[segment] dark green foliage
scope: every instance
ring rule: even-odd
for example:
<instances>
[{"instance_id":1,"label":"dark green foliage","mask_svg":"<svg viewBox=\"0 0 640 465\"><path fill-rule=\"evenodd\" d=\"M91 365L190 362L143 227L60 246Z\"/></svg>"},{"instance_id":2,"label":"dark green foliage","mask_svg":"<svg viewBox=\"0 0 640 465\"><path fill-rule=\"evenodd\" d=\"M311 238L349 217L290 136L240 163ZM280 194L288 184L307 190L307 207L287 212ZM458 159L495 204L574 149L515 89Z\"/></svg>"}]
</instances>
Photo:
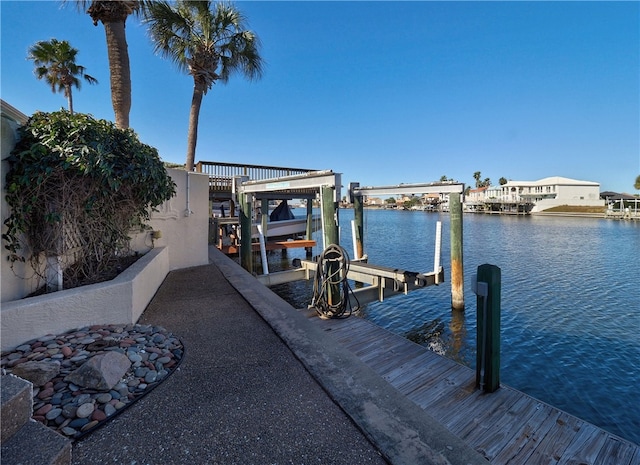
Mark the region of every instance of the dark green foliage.
<instances>
[{"instance_id":1,"label":"dark green foliage","mask_svg":"<svg viewBox=\"0 0 640 465\"><path fill-rule=\"evenodd\" d=\"M96 279L115 258L129 253L129 231L149 218L150 211L175 195L175 185L168 175L159 157L156 149L140 142L133 131L118 129L113 123L84 114L73 114L64 111L34 114L20 130L20 139L8 160L10 165L6 180L6 199L12 212L5 222L7 228L3 237L11 262L29 260L36 266L44 257L53 256L64 256L65 267L72 265L80 270L78 279L83 281Z\"/></svg>"}]
</instances>

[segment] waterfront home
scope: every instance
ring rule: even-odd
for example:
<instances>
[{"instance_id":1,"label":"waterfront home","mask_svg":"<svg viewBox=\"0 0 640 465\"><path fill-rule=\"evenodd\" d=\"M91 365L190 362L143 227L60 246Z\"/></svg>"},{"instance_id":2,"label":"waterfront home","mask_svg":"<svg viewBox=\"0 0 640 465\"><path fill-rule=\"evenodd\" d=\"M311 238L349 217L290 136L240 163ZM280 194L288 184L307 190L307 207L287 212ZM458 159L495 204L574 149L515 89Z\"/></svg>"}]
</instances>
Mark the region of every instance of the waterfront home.
<instances>
[{"instance_id":1,"label":"waterfront home","mask_svg":"<svg viewBox=\"0 0 640 465\"><path fill-rule=\"evenodd\" d=\"M600 199L600 185L596 182L578 180L557 176L553 176L534 181L509 181L503 185L490 187L484 191L484 201L515 202L528 202L534 205L531 212L539 212L557 206L565 205L574 206L604 206L604 201ZM478 197L482 196L478 192Z\"/></svg>"},{"instance_id":2,"label":"waterfront home","mask_svg":"<svg viewBox=\"0 0 640 465\"><path fill-rule=\"evenodd\" d=\"M486 199L486 191L490 188L487 186L474 189L470 189L465 196L464 206L467 211L479 211L483 210Z\"/></svg>"},{"instance_id":3,"label":"waterfront home","mask_svg":"<svg viewBox=\"0 0 640 465\"><path fill-rule=\"evenodd\" d=\"M370 198L366 198L364 202L366 206L382 206L386 203L383 199L376 197L372 197Z\"/></svg>"}]
</instances>

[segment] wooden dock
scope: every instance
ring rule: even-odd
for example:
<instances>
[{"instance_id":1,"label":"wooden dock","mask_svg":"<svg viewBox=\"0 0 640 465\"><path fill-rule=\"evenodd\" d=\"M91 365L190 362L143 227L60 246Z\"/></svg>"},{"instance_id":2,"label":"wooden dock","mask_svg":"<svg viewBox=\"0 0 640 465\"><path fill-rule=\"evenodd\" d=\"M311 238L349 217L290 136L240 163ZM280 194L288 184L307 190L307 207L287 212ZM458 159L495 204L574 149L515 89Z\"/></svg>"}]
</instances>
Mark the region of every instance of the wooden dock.
<instances>
[{"instance_id":1,"label":"wooden dock","mask_svg":"<svg viewBox=\"0 0 640 465\"><path fill-rule=\"evenodd\" d=\"M634 444L503 384L495 393L488 394L475 388L475 371L446 358L370 322L354 316L346 319L323 320L314 316L310 319L384 378L400 392L418 405L452 432L484 456L494 465L533 465L552 464L609 465L640 465L640 446Z\"/></svg>"}]
</instances>

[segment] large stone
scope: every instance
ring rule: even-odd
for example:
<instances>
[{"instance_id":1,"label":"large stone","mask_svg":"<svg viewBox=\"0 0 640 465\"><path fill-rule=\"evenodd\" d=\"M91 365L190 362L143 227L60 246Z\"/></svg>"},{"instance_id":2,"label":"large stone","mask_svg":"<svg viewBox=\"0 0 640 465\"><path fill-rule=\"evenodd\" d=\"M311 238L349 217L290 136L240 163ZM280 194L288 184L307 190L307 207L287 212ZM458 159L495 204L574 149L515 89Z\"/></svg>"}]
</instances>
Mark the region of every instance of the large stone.
<instances>
[{"instance_id":1,"label":"large stone","mask_svg":"<svg viewBox=\"0 0 640 465\"><path fill-rule=\"evenodd\" d=\"M65 379L65 381L87 388L104 391L108 391L114 387L121 379L130 367L131 363L126 355L118 352L111 351L91 357L88 361L68 375Z\"/></svg>"},{"instance_id":2,"label":"large stone","mask_svg":"<svg viewBox=\"0 0 640 465\"><path fill-rule=\"evenodd\" d=\"M13 368L12 373L17 376L31 382L35 386L39 387L44 385L60 373L60 363L57 361L27 361L29 362L21 363Z\"/></svg>"}]
</instances>

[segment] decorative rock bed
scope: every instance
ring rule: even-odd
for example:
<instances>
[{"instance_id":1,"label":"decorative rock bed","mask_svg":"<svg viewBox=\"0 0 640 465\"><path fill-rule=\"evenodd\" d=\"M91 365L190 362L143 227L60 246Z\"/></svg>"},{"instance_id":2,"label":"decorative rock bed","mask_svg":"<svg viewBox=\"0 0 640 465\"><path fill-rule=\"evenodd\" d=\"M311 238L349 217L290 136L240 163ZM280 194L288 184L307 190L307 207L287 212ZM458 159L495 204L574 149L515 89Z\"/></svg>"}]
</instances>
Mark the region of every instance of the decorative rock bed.
<instances>
[{"instance_id":1,"label":"decorative rock bed","mask_svg":"<svg viewBox=\"0 0 640 465\"><path fill-rule=\"evenodd\" d=\"M34 403L32 418L68 437L78 439L97 428L162 382L179 366L185 351L179 339L161 327L149 325L98 325L79 329L59 335L48 335L21 345L12 351L2 353L0 363L3 373L13 373L34 383L33 396Z\"/></svg>"}]
</instances>

